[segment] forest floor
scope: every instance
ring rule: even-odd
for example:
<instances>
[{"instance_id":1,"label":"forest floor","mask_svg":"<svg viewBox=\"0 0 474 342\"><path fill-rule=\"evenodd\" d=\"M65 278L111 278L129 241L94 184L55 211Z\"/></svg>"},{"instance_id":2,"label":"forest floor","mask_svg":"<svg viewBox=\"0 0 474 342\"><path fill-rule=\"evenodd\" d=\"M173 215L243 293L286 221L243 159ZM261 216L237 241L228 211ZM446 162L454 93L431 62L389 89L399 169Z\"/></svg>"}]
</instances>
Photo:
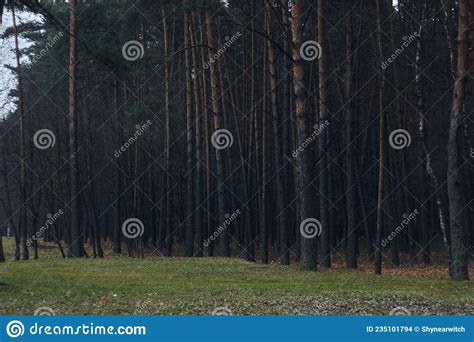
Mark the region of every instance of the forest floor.
<instances>
[{"instance_id":1,"label":"forest floor","mask_svg":"<svg viewBox=\"0 0 474 342\"><path fill-rule=\"evenodd\" d=\"M443 266L419 267L415 266L387 269L383 276L375 276L365 268L353 271L338 267L329 270L321 269L316 272L301 272L297 265L283 266L276 264L267 265L228 258L174 258L151 257L143 259L124 257L108 257L104 259L62 259L55 253L41 251L41 259L16 262L10 261L0 264L0 314L19 314L32 315L35 310L41 307L50 308L57 315L70 315L75 314L98 315L126 314L137 315L209 315L215 310L236 315L347 315L366 315L370 314L387 315L393 310L399 314L409 313L413 315L474 314L474 285L473 281L453 282L440 276Z\"/></svg>"}]
</instances>

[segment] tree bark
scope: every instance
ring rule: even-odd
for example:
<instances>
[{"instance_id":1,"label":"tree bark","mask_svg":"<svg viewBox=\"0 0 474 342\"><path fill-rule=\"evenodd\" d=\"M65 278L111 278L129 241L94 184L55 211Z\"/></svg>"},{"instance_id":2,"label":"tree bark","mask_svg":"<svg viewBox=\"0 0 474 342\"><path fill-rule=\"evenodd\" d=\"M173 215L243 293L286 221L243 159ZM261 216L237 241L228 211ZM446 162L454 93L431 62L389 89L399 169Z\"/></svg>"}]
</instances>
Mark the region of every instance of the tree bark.
<instances>
[{"instance_id":1,"label":"tree bark","mask_svg":"<svg viewBox=\"0 0 474 342\"><path fill-rule=\"evenodd\" d=\"M300 147L305 140L309 138L311 125L308 110L308 104L307 91L305 86L303 62L300 52L300 48L303 42L303 35L302 26L304 18L302 8L302 0L294 0L291 12L292 18L291 24L293 45L292 53L293 57L293 68L295 99L297 130L297 142ZM300 224L299 231L303 230L307 219L314 219L313 215L315 211L314 197L312 193L313 167L311 150L307 147L297 156L298 178L298 188L300 203ZM317 267L317 258L316 237L308 238L302 235L301 240L301 266L302 270L311 271L316 271Z\"/></svg>"},{"instance_id":2,"label":"tree bark","mask_svg":"<svg viewBox=\"0 0 474 342\"><path fill-rule=\"evenodd\" d=\"M272 114L274 149L276 180L276 207L278 215L277 222L277 231L279 232L280 248L280 263L284 265L289 265L290 260L289 241L287 221L287 216L284 203L284 182L283 175L284 171L281 158L282 152L279 123L280 112L278 106L277 81L275 55L274 48L272 44L271 39L267 39L268 69L270 82L271 102ZM270 38L272 35L272 25L271 10L269 2L266 0L267 30L267 34Z\"/></svg>"},{"instance_id":3,"label":"tree bark","mask_svg":"<svg viewBox=\"0 0 474 342\"><path fill-rule=\"evenodd\" d=\"M450 118L449 138L447 151L448 153L448 160L447 177L450 217L451 246L452 256L452 266L451 279L456 280L469 280L468 267L468 254L466 218L466 204L464 191L465 183L463 176L463 152L462 115L464 108L464 101L467 78L467 74L469 69L469 28L470 23L469 12L469 0L459 0L458 54L457 65L457 76L454 85L453 101Z\"/></svg>"},{"instance_id":4,"label":"tree bark","mask_svg":"<svg viewBox=\"0 0 474 342\"><path fill-rule=\"evenodd\" d=\"M269 263L269 232L267 212L267 197L268 187L267 183L268 165L269 161L267 155L268 146L267 137L267 96L266 98L267 90L267 63L263 63L263 72L262 76L263 80L262 85L262 108L261 147L262 151L261 156L261 182L259 182L259 187L261 188L260 195L260 218L261 240L261 250L260 252L262 263L267 264ZM267 52L267 47L263 46L265 56ZM255 131L257 142L258 140L258 130Z\"/></svg>"},{"instance_id":5,"label":"tree bark","mask_svg":"<svg viewBox=\"0 0 474 342\"><path fill-rule=\"evenodd\" d=\"M165 198L165 214L163 220L163 226L161 230L164 240L165 247L164 256L172 256L172 248L173 240L171 222L171 178L170 157L171 137L170 114L171 71L170 62L171 53L169 43L167 17L163 6L162 8L164 45L165 59L164 67L165 77L165 152Z\"/></svg>"},{"instance_id":6,"label":"tree bark","mask_svg":"<svg viewBox=\"0 0 474 342\"><path fill-rule=\"evenodd\" d=\"M81 200L79 184L80 180L79 169L78 142L77 129L77 82L76 78L77 60L77 29L76 6L77 0L69 0L70 10L70 32L69 51L70 55L69 74L69 160L70 168L71 224L71 238L69 252L70 256L74 258L78 258L83 256L83 234L81 230Z\"/></svg>"},{"instance_id":7,"label":"tree bark","mask_svg":"<svg viewBox=\"0 0 474 342\"><path fill-rule=\"evenodd\" d=\"M385 193L385 175L384 171L385 163L385 73L383 68L380 72L379 105L379 161L378 184L377 215L376 231L375 250L375 274L380 275L382 272L382 246L381 242L383 231L383 205ZM377 39L380 62L380 66L384 61L383 31L382 28L382 7L381 0L375 0L377 16Z\"/></svg>"},{"instance_id":8,"label":"tree bark","mask_svg":"<svg viewBox=\"0 0 474 342\"><path fill-rule=\"evenodd\" d=\"M186 125L187 147L187 183L186 206L187 208L185 217L186 223L185 257L192 257L194 250L194 226L193 218L194 186L193 181L194 177L193 166L193 110L192 88L190 52L189 25L189 12L185 12L184 25L185 66L186 84Z\"/></svg>"},{"instance_id":9,"label":"tree bark","mask_svg":"<svg viewBox=\"0 0 474 342\"><path fill-rule=\"evenodd\" d=\"M329 130L324 128L319 135L320 159L318 164L319 168L319 188L320 194L319 198L320 208L320 221L322 226L321 239L320 264L324 267L331 267L330 246L330 231L331 227L329 213L329 200L330 196L329 179L328 150ZM321 54L319 58L319 120L320 124L324 123L329 117L329 107L327 86L327 55L329 51L327 42L325 22L325 10L326 4L325 0L318 0L318 39L321 46Z\"/></svg>"},{"instance_id":10,"label":"tree bark","mask_svg":"<svg viewBox=\"0 0 474 342\"><path fill-rule=\"evenodd\" d=\"M20 61L20 54L18 34L16 20L15 5L10 6L12 10L13 28L14 35L17 78L18 86L17 84L19 102L18 103L20 138L20 201L19 230L22 247L21 248L21 256L23 260L29 260L29 252L27 242L28 238L27 217L26 211L27 207L26 198L26 152L25 129L24 106L23 80Z\"/></svg>"},{"instance_id":11,"label":"tree bark","mask_svg":"<svg viewBox=\"0 0 474 342\"><path fill-rule=\"evenodd\" d=\"M210 130L208 100L208 83L205 68L202 73L202 109L204 116L204 135L205 157L205 190L207 195L206 202L206 208L205 223L206 221L205 230L208 237L211 232L213 219L211 211L212 202L214 197L211 192L212 185L211 182L211 150L210 152L211 144L209 139L210 137ZM201 52L201 60L203 67L206 63L206 48L204 47L205 41L204 35L205 33L205 25L202 24L201 14L198 15L200 31L200 44L202 45ZM212 257L214 250L214 241L210 241L208 248L208 255Z\"/></svg>"},{"instance_id":12,"label":"tree bark","mask_svg":"<svg viewBox=\"0 0 474 342\"><path fill-rule=\"evenodd\" d=\"M352 103L354 70L353 53L352 20L352 15L351 10L346 15L345 23L346 49L346 150L346 180L347 230L347 241L345 258L347 267L352 268L357 268L357 225L356 221L357 217L357 183L355 179L355 164L356 158L354 158L355 151L354 144L356 122Z\"/></svg>"},{"instance_id":13,"label":"tree bark","mask_svg":"<svg viewBox=\"0 0 474 342\"><path fill-rule=\"evenodd\" d=\"M121 207L122 185L122 171L120 167L121 163L120 158L117 162L118 167L116 167L115 172L115 208L114 222L113 241L114 241L113 248L113 252L118 255L120 255L122 250L121 245L122 237L121 224L122 226L121 217ZM122 128L120 124L120 110L118 102L119 92L119 88L118 79L114 78L113 82L114 92L113 99L114 111L115 145L120 146L122 138L121 132Z\"/></svg>"},{"instance_id":14,"label":"tree bark","mask_svg":"<svg viewBox=\"0 0 474 342\"><path fill-rule=\"evenodd\" d=\"M190 21L189 30L191 46L193 46L192 50L193 78L194 101L195 107L195 177L194 181L195 208L194 218L195 234L195 247L197 250L195 255L199 257L203 257L203 228L202 191L202 141L201 104L201 95L202 85L201 87L202 80L199 76L201 70L198 70L198 63L196 41L195 24L194 15L190 13Z\"/></svg>"},{"instance_id":15,"label":"tree bark","mask_svg":"<svg viewBox=\"0 0 474 342\"><path fill-rule=\"evenodd\" d=\"M214 131L216 131L223 128L223 117L221 100L222 102L221 93L219 87L219 76L218 59L214 63L210 63L211 85L211 92L213 115ZM218 203L218 210L219 224L223 224L225 220L226 210L225 187L225 160L224 162L225 153L225 149L216 148L217 183ZM208 42L208 54L209 60L212 60L215 53L215 42L213 37L212 16L209 11L205 11L206 27ZM220 235L220 242L221 254L226 257L230 257L230 249L229 234L226 228Z\"/></svg>"}]
</instances>

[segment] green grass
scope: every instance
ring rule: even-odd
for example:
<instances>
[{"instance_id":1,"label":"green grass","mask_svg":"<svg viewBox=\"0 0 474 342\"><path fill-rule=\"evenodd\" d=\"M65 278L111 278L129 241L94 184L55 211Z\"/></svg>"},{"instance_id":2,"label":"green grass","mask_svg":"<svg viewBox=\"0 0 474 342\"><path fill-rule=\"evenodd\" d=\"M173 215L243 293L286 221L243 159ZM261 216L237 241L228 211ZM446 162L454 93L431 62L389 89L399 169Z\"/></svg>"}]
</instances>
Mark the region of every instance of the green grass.
<instances>
[{"instance_id":1,"label":"green grass","mask_svg":"<svg viewBox=\"0 0 474 342\"><path fill-rule=\"evenodd\" d=\"M146 315L169 314L210 314L215 308L227 306L234 314L310 314L387 314L395 307L402 306L414 314L474 314L474 286L472 282L455 282L418 276L389 275L377 276L361 272L342 269L324 270L315 273L301 272L297 266L264 265L236 259L214 258L166 258L152 257L144 259L109 257L102 259L63 260L55 256L44 256L38 260L14 262L9 261L0 265L0 314L31 314L39 307L49 307L57 314L67 315L74 314L125 314Z\"/></svg>"}]
</instances>

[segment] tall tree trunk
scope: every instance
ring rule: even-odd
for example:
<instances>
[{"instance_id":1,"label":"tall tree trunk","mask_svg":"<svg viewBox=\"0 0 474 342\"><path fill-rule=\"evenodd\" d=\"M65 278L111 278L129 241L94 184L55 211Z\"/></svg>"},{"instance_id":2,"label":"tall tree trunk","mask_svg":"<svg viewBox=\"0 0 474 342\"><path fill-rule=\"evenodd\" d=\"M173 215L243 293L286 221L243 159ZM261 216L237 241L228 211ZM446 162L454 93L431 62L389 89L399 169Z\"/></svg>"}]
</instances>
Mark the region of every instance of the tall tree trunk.
<instances>
[{"instance_id":1,"label":"tall tree trunk","mask_svg":"<svg viewBox=\"0 0 474 342\"><path fill-rule=\"evenodd\" d=\"M394 170L394 173L397 179L403 179L406 172L406 161L405 154L402 153L400 156L395 154L389 154L388 161L389 168ZM390 206L393 212L397 213L397 216L401 216L404 209L408 210L408 207L406 197L406 193L402 191L398 191L399 195L391 197L393 204ZM393 267L400 267L400 243L402 236L398 235L394 237L390 243L391 261ZM396 96L395 103L395 115L392 115L391 120L387 120L387 127L390 128L390 125L396 123L398 127L402 127L403 115L401 111L401 100L400 96ZM394 7L390 6L389 18L391 46L392 51L396 51L395 43L397 39L394 22L396 16ZM396 60L392 63L393 81L395 90L398 94L399 90L398 70ZM393 182L390 183L393 189L397 186L407 187L407 181L405 178L401 183ZM409 229L408 233L412 236L414 235ZM397 157L400 157L400 162L397 162ZM410 248L410 252L415 250Z\"/></svg>"},{"instance_id":2,"label":"tall tree trunk","mask_svg":"<svg viewBox=\"0 0 474 342\"><path fill-rule=\"evenodd\" d=\"M261 257L262 263L268 264L269 260L269 232L267 212L267 194L268 190L267 179L269 161L267 157L268 144L267 141L267 87L267 63L263 63L263 72L262 76L263 80L262 93L262 108L261 147L262 151L261 158L261 182L258 184L261 189L261 193L260 204L261 202L260 215L261 241ZM264 46L264 57L266 54L266 46ZM255 133L257 140L258 134L257 129Z\"/></svg>"},{"instance_id":3,"label":"tall tree trunk","mask_svg":"<svg viewBox=\"0 0 474 342\"><path fill-rule=\"evenodd\" d=\"M297 156L298 178L298 188L300 203L300 224L299 229L302 234L301 241L301 266L302 270L313 271L317 270L317 257L316 240L312 230L314 222L315 205L312 190L313 170L311 149L307 147ZM297 130L297 140L298 146L302 146L305 141L309 138L311 125L308 110L308 103L307 92L304 80L304 71L302 58L300 52L300 48L303 42L303 35L302 26L304 18L302 8L302 0L294 0L291 12L292 18L291 22L293 46L292 52L293 58L293 68L295 99Z\"/></svg>"},{"instance_id":4,"label":"tall tree trunk","mask_svg":"<svg viewBox=\"0 0 474 342\"><path fill-rule=\"evenodd\" d=\"M70 10L70 32L69 51L70 55L69 74L69 160L70 168L71 224L71 238L69 252L70 256L74 258L78 258L83 256L83 235L81 231L81 207L79 183L80 182L79 167L78 145L77 126L77 83L76 79L77 57L77 29L76 6L77 0L69 0Z\"/></svg>"},{"instance_id":5,"label":"tall tree trunk","mask_svg":"<svg viewBox=\"0 0 474 342\"><path fill-rule=\"evenodd\" d=\"M383 204L385 193L385 180L384 176L385 158L385 89L385 73L383 68L380 72L379 103L379 162L378 185L377 214L375 250L375 274L381 275L382 269L382 246L381 242L383 231ZM381 0L375 0L377 16L377 39L380 64L384 63L384 54L382 20L382 7Z\"/></svg>"},{"instance_id":6,"label":"tall tree trunk","mask_svg":"<svg viewBox=\"0 0 474 342\"><path fill-rule=\"evenodd\" d=\"M212 226L213 218L211 214L211 206L214 197L211 192L211 153L210 148L211 148L209 127L210 127L209 119L208 96L208 83L205 68L202 73L202 110L204 114L204 135L205 157L205 176L206 192L207 196L206 201L206 228L205 230L208 237L212 230ZM202 22L202 17L200 13L198 16L200 31L200 44L202 45L201 52L201 60L203 67L207 62L206 58L205 37L204 39L205 28ZM208 248L208 255L212 257L214 250L214 241L210 241Z\"/></svg>"},{"instance_id":7,"label":"tall tree trunk","mask_svg":"<svg viewBox=\"0 0 474 342\"><path fill-rule=\"evenodd\" d=\"M93 146L97 146L97 143L94 139L92 121L92 106L90 103L88 109L84 116L84 129L88 130L85 135L86 139L86 143L89 149L87 159L87 167L89 183L85 200L88 205L88 209L87 214L89 219L91 230L91 242L93 249L93 257L103 258L104 257L101 239L101 228L98 223L97 210L97 193L96 189L97 187L96 180L94 176L96 173L94 167L93 155L94 156Z\"/></svg>"},{"instance_id":8,"label":"tall tree trunk","mask_svg":"<svg viewBox=\"0 0 474 342\"><path fill-rule=\"evenodd\" d=\"M294 179L293 168L292 163L285 161L286 157L291 155L292 141L293 121L290 114L292 111L291 107L292 89L292 63L290 43L291 43L291 30L289 20L288 0L280 0L282 29L282 47L284 52L281 59L282 70L281 77L279 82L282 82L282 99L281 104L283 116L281 114L282 122L282 156L285 167L283 174L285 200L284 203L288 203L288 199L294 199L294 189L293 185ZM287 213L286 219L287 221L288 246L291 250L292 241L294 240L295 225L294 216L291 210L286 209ZM297 252L300 249L296 248Z\"/></svg>"},{"instance_id":9,"label":"tall tree trunk","mask_svg":"<svg viewBox=\"0 0 474 342\"><path fill-rule=\"evenodd\" d=\"M418 30L418 36L415 60L415 91L417 99L418 123L418 135L420 140L419 149L419 154L433 185L432 189L436 192L437 202L441 204L441 197L439 193L439 183L431 165L431 157L426 146L426 132L425 128L426 124L424 99L423 95L422 68L422 33L423 23L421 23ZM428 202L423 202L423 208L420 208L422 225L421 224L422 249L422 259L425 264L430 264L430 250L429 245L431 238L431 229L430 220L431 213ZM449 264L451 264L450 249L447 237L446 226L444 216L444 211L440 206L439 211L441 215L440 225L444 243L446 248ZM424 168L420 168L419 175L419 185L422 198L428 197L426 189L428 182Z\"/></svg>"},{"instance_id":10,"label":"tall tree trunk","mask_svg":"<svg viewBox=\"0 0 474 342\"><path fill-rule=\"evenodd\" d=\"M16 21L15 5L12 5L13 30L14 34L17 78L18 96L19 100L18 104L20 135L20 158L21 162L20 169L20 200L19 234L22 245L21 249L22 253L22 260L29 260L29 252L27 243L28 237L26 206L27 206L26 199L26 152L25 129L24 106L23 80L20 61L20 55L18 33Z\"/></svg>"},{"instance_id":11,"label":"tall tree trunk","mask_svg":"<svg viewBox=\"0 0 474 342\"><path fill-rule=\"evenodd\" d=\"M218 130L223 129L223 117L221 100L222 102L221 93L219 87L219 70L218 65L219 61L216 59L214 63L210 63L211 85L211 90L214 130L214 134L219 134ZM224 159L225 153L225 149L215 148L216 154L217 178L218 210L219 224L223 224L226 218L225 187L225 163ZM208 54L209 60L212 60L215 53L215 41L213 37L212 16L209 11L205 11L206 27L208 42ZM222 255L227 257L230 256L230 251L229 234L226 228L220 235L220 245Z\"/></svg>"},{"instance_id":12,"label":"tall tree trunk","mask_svg":"<svg viewBox=\"0 0 474 342\"><path fill-rule=\"evenodd\" d=\"M2 199L1 203L3 207L4 212L8 218L7 222L9 227L13 229L14 233L15 246L14 257L15 262L20 260L20 246L19 227L15 226L14 217L12 209L12 199L10 193L10 189L8 177L6 156L7 152L6 135L5 133L2 138L2 145L3 145L1 150L2 154L2 176L5 189L6 204Z\"/></svg>"},{"instance_id":13,"label":"tall tree trunk","mask_svg":"<svg viewBox=\"0 0 474 342\"><path fill-rule=\"evenodd\" d=\"M319 135L320 159L318 164L319 168L319 188L320 194L319 198L320 208L320 220L322 228L321 239L320 264L324 267L331 267L330 248L330 231L331 227L329 213L329 201L330 197L329 178L328 149L329 129L323 129ZM329 51L326 34L325 14L326 0L318 0L318 39L321 46L321 54L319 58L319 121L321 125L329 118L328 99L327 55Z\"/></svg>"},{"instance_id":14,"label":"tall tree trunk","mask_svg":"<svg viewBox=\"0 0 474 342\"><path fill-rule=\"evenodd\" d=\"M354 70L353 53L352 8L346 14L345 25L346 47L346 138L346 183L347 229L347 241L345 258L347 267L352 268L357 268L357 210L357 183L355 179L355 164L356 158L354 158L355 151L354 144L356 122L352 103Z\"/></svg>"},{"instance_id":15,"label":"tall tree trunk","mask_svg":"<svg viewBox=\"0 0 474 342\"><path fill-rule=\"evenodd\" d=\"M173 242L171 222L172 211L171 210L171 180L170 171L171 173L170 162L171 132L170 119L171 75L170 58L171 58L169 41L167 17L163 6L162 9L163 29L165 60L164 66L165 78L165 155L165 209L164 213L165 213L163 221L164 226L161 231L164 236L165 251L164 256L172 256L172 246Z\"/></svg>"},{"instance_id":16,"label":"tall tree trunk","mask_svg":"<svg viewBox=\"0 0 474 342\"><path fill-rule=\"evenodd\" d=\"M116 167L115 172L115 211L114 220L113 243L113 253L120 255L122 250L121 247L122 235L121 224L122 226L121 217L121 207L122 185L122 175L123 173L120 167L121 163L120 158L117 162L118 167ZM119 88L118 79L114 78L113 82L114 92L113 98L114 112L115 146L120 146L122 138L121 132L122 128L120 124L120 110L118 102L119 94Z\"/></svg>"},{"instance_id":17,"label":"tall tree trunk","mask_svg":"<svg viewBox=\"0 0 474 342\"><path fill-rule=\"evenodd\" d=\"M186 122L187 144L187 183L186 206L187 208L185 218L186 222L185 257L192 257L194 250L194 232L193 211L194 193L193 180L194 176L193 169L193 110L192 88L191 69L190 50L189 27L189 12L185 12L184 25L185 64L186 86Z\"/></svg>"},{"instance_id":18,"label":"tall tree trunk","mask_svg":"<svg viewBox=\"0 0 474 342\"><path fill-rule=\"evenodd\" d=\"M452 267L451 278L454 280L469 280L468 267L468 254L466 218L466 204L464 191L465 183L463 176L464 171L463 166L464 162L463 157L463 134L462 115L464 108L464 101L467 78L467 74L469 69L469 33L470 25L469 0L459 0L458 54L457 65L457 76L454 85L454 90L450 121L448 148L447 147L448 159L447 177L450 217L451 246L452 256Z\"/></svg>"},{"instance_id":19,"label":"tall tree trunk","mask_svg":"<svg viewBox=\"0 0 474 342\"><path fill-rule=\"evenodd\" d=\"M196 48L197 42L195 30L195 22L194 15L191 13L189 29L190 40L192 48L193 78L194 101L195 107L195 175L194 184L195 205L194 222L196 238L195 246L197 250L195 254L199 257L203 257L203 231L202 188L202 144L201 111L202 109L200 100L201 98L202 80L199 76L201 71L198 69L197 46Z\"/></svg>"},{"instance_id":20,"label":"tall tree trunk","mask_svg":"<svg viewBox=\"0 0 474 342\"><path fill-rule=\"evenodd\" d=\"M272 33L272 11L269 2L266 0L267 34L270 38L267 41L268 63L268 68L270 83L273 132L275 165L274 169L276 173L276 208L278 213L277 224L277 231L279 232L280 248L280 262L284 265L289 265L290 260L289 241L287 219L284 203L284 182L283 175L284 171L282 161L282 153L279 123L280 112L278 106L277 100L278 96L277 91L277 81L275 55L274 48L271 41Z\"/></svg>"}]
</instances>

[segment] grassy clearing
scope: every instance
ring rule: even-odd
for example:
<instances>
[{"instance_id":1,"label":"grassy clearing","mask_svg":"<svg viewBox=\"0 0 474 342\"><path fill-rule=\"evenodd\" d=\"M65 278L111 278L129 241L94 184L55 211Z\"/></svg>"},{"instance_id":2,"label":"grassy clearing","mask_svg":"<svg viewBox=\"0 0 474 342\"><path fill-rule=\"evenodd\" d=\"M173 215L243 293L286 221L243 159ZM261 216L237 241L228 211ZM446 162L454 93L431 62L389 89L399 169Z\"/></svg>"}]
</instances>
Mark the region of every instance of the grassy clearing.
<instances>
[{"instance_id":1,"label":"grassy clearing","mask_svg":"<svg viewBox=\"0 0 474 342\"><path fill-rule=\"evenodd\" d=\"M322 270L315 273L303 273L295 266L266 265L251 263L238 259L210 258L193 259L152 257L144 259L109 257L102 259L64 260L55 256L48 256L43 254L40 260L0 263L0 314L31 314L39 307L50 307L58 314L66 315L75 314L129 314L142 315L175 314L210 314L216 307L227 307L235 314L249 315L254 314L388 314L394 307L403 306L413 314L474 314L474 286L472 282L457 282L420 276L390 275L376 276L360 271L351 271L343 269Z\"/></svg>"}]
</instances>

